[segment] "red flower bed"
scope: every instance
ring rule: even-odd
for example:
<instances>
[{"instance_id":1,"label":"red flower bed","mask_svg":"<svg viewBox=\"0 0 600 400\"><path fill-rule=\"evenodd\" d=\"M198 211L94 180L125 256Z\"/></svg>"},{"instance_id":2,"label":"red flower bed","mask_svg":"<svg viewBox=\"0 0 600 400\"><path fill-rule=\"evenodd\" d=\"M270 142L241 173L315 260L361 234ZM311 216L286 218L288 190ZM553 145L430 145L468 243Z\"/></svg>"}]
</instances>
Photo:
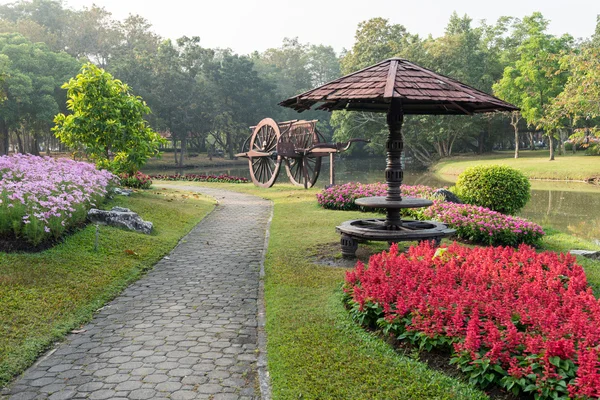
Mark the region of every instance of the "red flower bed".
<instances>
[{"instance_id":1,"label":"red flower bed","mask_svg":"<svg viewBox=\"0 0 600 400\"><path fill-rule=\"evenodd\" d=\"M521 391L532 394L537 398L596 398L600 396L600 304L588 286L585 273L572 256L547 252L537 254L533 248L524 245L516 249L508 247L468 248L453 244L449 247L436 249L426 242L409 249L408 254L398 254L396 244L387 252L372 256L367 267L359 262L354 270L347 273L345 291L354 317L362 323L378 326L423 348L449 347L453 354L452 363L456 363L469 377L472 382L483 387L495 383L516 393Z\"/></svg>"}]
</instances>

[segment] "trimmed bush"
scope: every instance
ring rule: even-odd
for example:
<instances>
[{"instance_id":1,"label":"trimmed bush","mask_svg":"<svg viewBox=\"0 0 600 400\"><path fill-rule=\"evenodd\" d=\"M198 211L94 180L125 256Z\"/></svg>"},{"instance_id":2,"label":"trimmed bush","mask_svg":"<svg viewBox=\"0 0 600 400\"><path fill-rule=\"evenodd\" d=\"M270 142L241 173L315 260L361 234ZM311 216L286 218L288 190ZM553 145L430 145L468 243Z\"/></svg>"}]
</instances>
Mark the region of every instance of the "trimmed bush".
<instances>
[{"instance_id":1,"label":"trimmed bush","mask_svg":"<svg viewBox=\"0 0 600 400\"><path fill-rule=\"evenodd\" d=\"M396 245L391 246L390 251L372 256L367 267L359 262L354 270L347 273L345 287L346 301L355 320L372 328L379 328L422 349L446 348L452 352L451 363L456 364L468 377L470 382L484 388L491 384L496 384L516 394L523 392L532 395L537 399L596 398L600 397L600 301L596 299L588 285L583 268L577 265L573 256L550 252L538 253L531 247L522 246L517 250L509 247L469 248L454 244L436 249L428 242L409 248L408 254L399 253Z\"/></svg>"},{"instance_id":2,"label":"trimmed bush","mask_svg":"<svg viewBox=\"0 0 600 400\"><path fill-rule=\"evenodd\" d=\"M468 168L460 174L456 183L456 188L458 196L466 203L486 207L492 210L507 214L514 214L524 207L530 198L530 183L526 176L520 171L510 167L501 165L488 165L486 166L477 166Z\"/></svg>"}]
</instances>

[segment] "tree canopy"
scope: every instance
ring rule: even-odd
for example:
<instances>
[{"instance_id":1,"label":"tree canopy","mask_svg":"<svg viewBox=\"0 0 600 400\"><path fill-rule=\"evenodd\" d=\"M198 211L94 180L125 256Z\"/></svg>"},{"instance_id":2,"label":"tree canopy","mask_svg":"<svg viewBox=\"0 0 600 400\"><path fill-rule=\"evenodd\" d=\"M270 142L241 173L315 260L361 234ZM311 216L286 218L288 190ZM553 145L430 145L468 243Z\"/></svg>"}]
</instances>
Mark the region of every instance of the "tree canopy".
<instances>
[{"instance_id":1,"label":"tree canopy","mask_svg":"<svg viewBox=\"0 0 600 400\"><path fill-rule=\"evenodd\" d=\"M132 94L128 86L93 64L89 63L83 66L80 73L62 86L67 91L69 115L59 113L55 119L56 125L53 129L57 137L71 148L83 150L100 168L105 168L117 173L133 174L151 157L158 155L159 147L165 140L150 128L144 117L150 110L141 98Z\"/></svg>"},{"instance_id":2,"label":"tree canopy","mask_svg":"<svg viewBox=\"0 0 600 400\"><path fill-rule=\"evenodd\" d=\"M596 122L596 118L554 118L558 111L549 108L567 106L568 93L555 102L561 92L573 93L575 83L567 90L568 82L596 79L592 76L570 77L582 73L566 61L586 49L600 48L600 18L596 30L585 40L575 41L568 35L558 37L547 33L548 21L538 12L520 19L506 15L493 22L474 23L470 16L453 13L442 36L421 37L412 33L403 25L391 23L383 18L372 18L358 24L353 47L338 54L327 44L304 43L298 38L284 38L280 46L245 55L235 54L231 49L205 48L198 36L167 40L155 33L150 22L137 14L118 21L104 7L69 9L59 0L19 0L14 3L0 5L0 31L16 40L23 40L64 64L64 68L45 67L42 61L38 70L21 73L10 59L18 56L9 47L6 53L0 48L0 74L5 73L4 91L6 102L0 116L0 150L35 151L41 139L46 138L46 150L52 146L49 130L49 110L59 111L65 94L59 87L85 62L92 62L127 84L146 101L153 112L145 117L151 128L169 139L178 153L222 150L230 156L238 150L249 133L248 128L267 116L276 120L319 119L319 130L329 139L344 140L355 137L369 137L373 142L360 151L383 153L387 130L383 116L365 113L306 111L302 115L277 105L279 101L390 57L400 56L500 97L521 107L523 114L465 117L410 116L403 127L407 154L425 164L459 152L483 152L495 149L517 148L527 139L531 147L545 135L547 141ZM51 104L45 78L52 75L56 105ZM27 93L39 93L26 101ZM175 161L182 164L184 154ZM34 106L33 101L45 102Z\"/></svg>"}]
</instances>

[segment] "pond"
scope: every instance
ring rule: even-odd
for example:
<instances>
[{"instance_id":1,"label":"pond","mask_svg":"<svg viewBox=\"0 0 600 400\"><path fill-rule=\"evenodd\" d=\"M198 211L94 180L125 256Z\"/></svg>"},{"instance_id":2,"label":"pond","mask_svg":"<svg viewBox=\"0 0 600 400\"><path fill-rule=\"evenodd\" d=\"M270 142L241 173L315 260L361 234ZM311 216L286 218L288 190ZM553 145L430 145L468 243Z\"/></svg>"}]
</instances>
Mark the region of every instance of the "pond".
<instances>
[{"instance_id":1,"label":"pond","mask_svg":"<svg viewBox=\"0 0 600 400\"><path fill-rule=\"evenodd\" d=\"M532 198L519 215L547 227L551 227L584 239L590 240L600 245L600 186L576 182L532 181ZM374 158L370 159L338 158L335 165L336 183L344 183L352 181L357 181L365 183L384 181L385 160ZM452 186L454 177L450 177L446 180L430 173L406 170L404 174L404 183L411 185L421 184L436 187ZM249 178L249 173L247 165L238 165L230 167L214 168L185 169L183 173L206 174L227 174ZM329 177L328 173L329 169L328 161L325 157L317 186L323 186L328 183ZM143 171L147 173L157 173L174 174L178 172L174 170ZM282 167L279 177L279 182L288 183L287 177Z\"/></svg>"}]
</instances>

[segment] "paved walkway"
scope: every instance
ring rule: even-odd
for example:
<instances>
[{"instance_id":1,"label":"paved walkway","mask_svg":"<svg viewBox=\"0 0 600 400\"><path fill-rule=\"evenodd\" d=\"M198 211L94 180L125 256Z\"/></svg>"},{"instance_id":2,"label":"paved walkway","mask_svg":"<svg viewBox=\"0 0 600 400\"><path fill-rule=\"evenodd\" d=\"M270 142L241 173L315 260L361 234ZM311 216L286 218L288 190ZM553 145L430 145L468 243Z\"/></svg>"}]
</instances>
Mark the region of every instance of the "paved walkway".
<instances>
[{"instance_id":1,"label":"paved walkway","mask_svg":"<svg viewBox=\"0 0 600 400\"><path fill-rule=\"evenodd\" d=\"M257 399L261 397L259 386L259 358L264 359L257 346L260 334L258 319L262 294L259 290L259 277L268 222L271 214L271 203L257 197L220 190L181 185L180 188L198 191L216 198L220 205L186 236L182 242L150 272L101 310L83 333L70 335L54 352L44 357L13 384L7 397L11 399L66 399L75 398L102 399Z\"/></svg>"}]
</instances>

